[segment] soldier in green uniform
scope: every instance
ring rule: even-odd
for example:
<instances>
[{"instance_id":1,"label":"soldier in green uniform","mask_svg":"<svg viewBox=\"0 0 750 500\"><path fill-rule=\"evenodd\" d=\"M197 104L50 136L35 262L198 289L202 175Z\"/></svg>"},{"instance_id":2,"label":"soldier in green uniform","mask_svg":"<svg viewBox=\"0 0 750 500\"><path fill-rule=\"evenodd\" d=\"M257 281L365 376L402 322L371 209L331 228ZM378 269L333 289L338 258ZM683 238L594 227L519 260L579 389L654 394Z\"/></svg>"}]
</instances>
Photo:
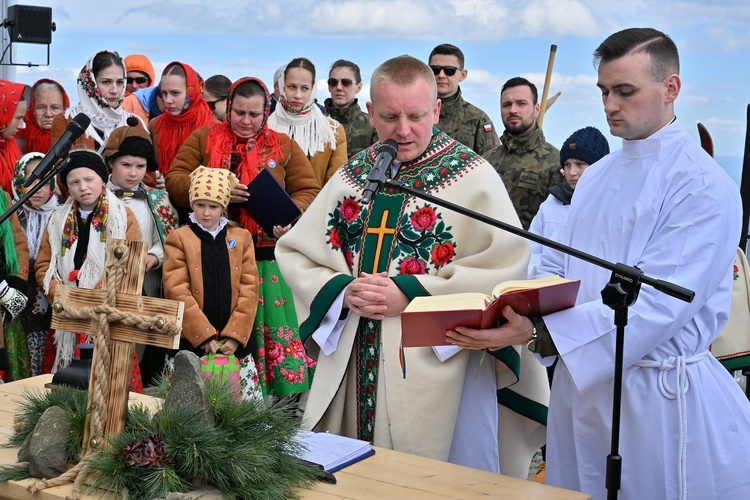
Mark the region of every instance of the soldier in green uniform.
<instances>
[{"instance_id":1,"label":"soldier in green uniform","mask_svg":"<svg viewBox=\"0 0 750 500\"><path fill-rule=\"evenodd\" d=\"M528 229L541 204L548 195L548 189L562 181L559 160L559 150L547 142L541 128L536 124L540 109L536 85L523 78L515 77L507 81L503 86L501 92L501 116L505 130L500 139L501 145L483 155L501 176L524 229Z\"/></svg>"},{"instance_id":2,"label":"soldier in green uniform","mask_svg":"<svg viewBox=\"0 0 750 500\"><path fill-rule=\"evenodd\" d=\"M433 49L429 57L429 64L434 73L438 89L438 96L442 102L439 120L437 127L450 136L481 155L489 151L500 144L492 122L486 113L463 99L459 83L465 80L469 72L464 67L464 53L457 47L450 44L441 44Z\"/></svg>"},{"instance_id":3,"label":"soldier in green uniform","mask_svg":"<svg viewBox=\"0 0 750 500\"><path fill-rule=\"evenodd\" d=\"M334 62L329 73L328 85L331 97L324 101L326 114L338 121L344 128L347 140L347 157L350 157L378 141L375 129L370 124L368 114L361 109L357 102L356 94L362 89L361 75L359 67L353 62L341 59Z\"/></svg>"}]
</instances>

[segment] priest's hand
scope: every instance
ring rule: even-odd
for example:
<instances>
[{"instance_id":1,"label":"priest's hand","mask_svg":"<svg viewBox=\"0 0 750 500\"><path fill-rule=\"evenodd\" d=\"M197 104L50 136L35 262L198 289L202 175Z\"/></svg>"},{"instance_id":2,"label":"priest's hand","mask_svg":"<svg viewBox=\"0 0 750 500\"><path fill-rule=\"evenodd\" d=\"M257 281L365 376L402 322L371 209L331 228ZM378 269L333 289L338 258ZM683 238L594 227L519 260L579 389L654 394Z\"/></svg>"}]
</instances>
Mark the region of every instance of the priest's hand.
<instances>
[{"instance_id":1,"label":"priest's hand","mask_svg":"<svg viewBox=\"0 0 750 500\"><path fill-rule=\"evenodd\" d=\"M448 341L462 348L476 350L486 349L495 350L512 345L525 344L532 336L533 324L529 318L517 314L509 305L503 309L503 315L508 321L500 327L489 329L476 329L460 326L446 332Z\"/></svg>"},{"instance_id":2,"label":"priest's hand","mask_svg":"<svg viewBox=\"0 0 750 500\"><path fill-rule=\"evenodd\" d=\"M409 300L388 276L386 272L375 274L363 273L347 286L344 297L344 307L348 308L354 313L373 320L381 320L386 317L399 315L408 304Z\"/></svg>"}]
</instances>

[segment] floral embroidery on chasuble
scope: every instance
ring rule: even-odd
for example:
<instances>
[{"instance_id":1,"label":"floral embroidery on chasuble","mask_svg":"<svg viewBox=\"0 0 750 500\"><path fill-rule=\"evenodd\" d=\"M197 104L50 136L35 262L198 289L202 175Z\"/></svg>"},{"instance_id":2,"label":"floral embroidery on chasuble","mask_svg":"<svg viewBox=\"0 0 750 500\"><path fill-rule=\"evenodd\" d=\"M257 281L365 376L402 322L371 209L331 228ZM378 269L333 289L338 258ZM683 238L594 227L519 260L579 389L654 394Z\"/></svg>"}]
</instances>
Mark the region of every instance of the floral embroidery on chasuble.
<instances>
[{"instance_id":1,"label":"floral embroidery on chasuble","mask_svg":"<svg viewBox=\"0 0 750 500\"><path fill-rule=\"evenodd\" d=\"M458 245L453 236L452 229L443 219L441 208L384 186L368 207L362 207L355 196L345 196L329 215L326 238L333 250L341 252L352 274L387 272L392 275L436 274L440 268L452 261ZM460 144L444 134L440 133L434 135L429 148L420 158L402 165L396 178L412 186L438 195L442 187L450 185L467 167L467 161L481 161L481 158L468 154ZM381 322L361 317L355 342L357 397L357 433L359 439L372 441L373 437L379 358ZM371 148L344 164L342 173L348 183L359 186L361 191L374 164L377 148Z\"/></svg>"}]
</instances>

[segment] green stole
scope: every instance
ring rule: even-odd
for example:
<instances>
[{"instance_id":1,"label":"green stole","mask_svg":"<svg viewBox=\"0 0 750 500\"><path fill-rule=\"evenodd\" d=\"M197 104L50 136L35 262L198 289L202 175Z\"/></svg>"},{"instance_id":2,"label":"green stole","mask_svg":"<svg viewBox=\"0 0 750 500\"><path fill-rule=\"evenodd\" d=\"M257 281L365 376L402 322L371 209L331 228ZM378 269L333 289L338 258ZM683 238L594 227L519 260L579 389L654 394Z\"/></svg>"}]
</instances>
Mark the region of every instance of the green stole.
<instances>
[{"instance_id":1,"label":"green stole","mask_svg":"<svg viewBox=\"0 0 750 500\"><path fill-rule=\"evenodd\" d=\"M366 217L362 251L360 255L359 268L362 272L373 273L388 271L390 266L392 253L397 241L400 220L407 198L406 193L389 193L383 188L372 201ZM355 343L356 363L357 409L357 438L363 440L373 442L377 392L381 322L362 317L359 322Z\"/></svg>"}]
</instances>

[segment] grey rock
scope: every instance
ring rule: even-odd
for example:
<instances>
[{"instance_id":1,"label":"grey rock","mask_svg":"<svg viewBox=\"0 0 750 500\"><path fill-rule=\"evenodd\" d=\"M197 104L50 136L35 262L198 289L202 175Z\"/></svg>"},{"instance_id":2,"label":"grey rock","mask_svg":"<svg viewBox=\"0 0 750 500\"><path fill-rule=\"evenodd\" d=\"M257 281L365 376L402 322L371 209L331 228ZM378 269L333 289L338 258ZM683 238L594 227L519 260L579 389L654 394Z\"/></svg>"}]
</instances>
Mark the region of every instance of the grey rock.
<instances>
[{"instance_id":1,"label":"grey rock","mask_svg":"<svg viewBox=\"0 0 750 500\"><path fill-rule=\"evenodd\" d=\"M33 432L28 434L22 445L20 446L17 457L18 457L18 462L28 462L30 457L29 446L30 448L30 443Z\"/></svg>"},{"instance_id":2,"label":"grey rock","mask_svg":"<svg viewBox=\"0 0 750 500\"><path fill-rule=\"evenodd\" d=\"M166 496L166 500L221 500L226 498L219 489L209 486L204 486L186 493L170 493Z\"/></svg>"},{"instance_id":3,"label":"grey rock","mask_svg":"<svg viewBox=\"0 0 750 500\"><path fill-rule=\"evenodd\" d=\"M37 423L29 441L29 472L32 477L50 479L58 476L66 471L66 442L70 433L70 425L67 420L65 410L55 405L46 410Z\"/></svg>"},{"instance_id":4,"label":"grey rock","mask_svg":"<svg viewBox=\"0 0 750 500\"><path fill-rule=\"evenodd\" d=\"M174 368L171 388L165 399L165 406L198 407L205 417L207 425L213 425L215 421L204 382L201 376L201 363L199 358L192 352L184 350L178 352L174 359Z\"/></svg>"}]
</instances>

